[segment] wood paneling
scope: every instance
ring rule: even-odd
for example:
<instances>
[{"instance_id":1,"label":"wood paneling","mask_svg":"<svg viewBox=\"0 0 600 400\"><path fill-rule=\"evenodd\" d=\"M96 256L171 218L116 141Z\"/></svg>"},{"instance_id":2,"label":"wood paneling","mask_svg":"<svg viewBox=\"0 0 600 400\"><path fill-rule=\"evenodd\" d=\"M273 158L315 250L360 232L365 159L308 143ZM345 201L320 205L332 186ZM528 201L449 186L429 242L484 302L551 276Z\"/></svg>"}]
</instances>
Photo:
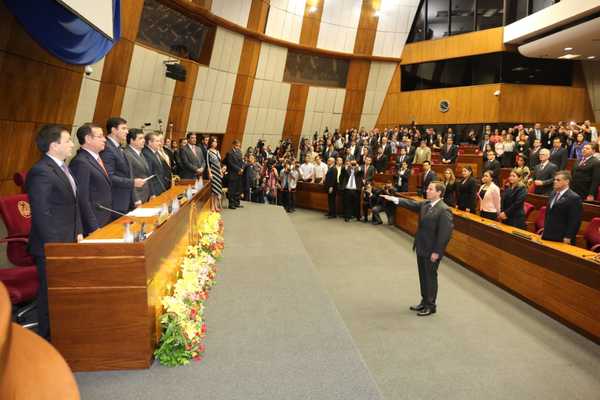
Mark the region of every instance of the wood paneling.
<instances>
[{"instance_id":1,"label":"wood paneling","mask_svg":"<svg viewBox=\"0 0 600 400\"><path fill-rule=\"evenodd\" d=\"M309 0L306 2L300 37L300 45L316 48L320 29L320 25L323 9L324 0ZM316 11L311 11L312 7L316 7Z\"/></svg>"},{"instance_id":2,"label":"wood paneling","mask_svg":"<svg viewBox=\"0 0 600 400\"><path fill-rule=\"evenodd\" d=\"M301 136L309 90L309 86L300 84L291 84L286 114L283 131L283 138L289 138L295 149L298 149L300 138Z\"/></svg>"},{"instance_id":3,"label":"wood paneling","mask_svg":"<svg viewBox=\"0 0 600 400\"><path fill-rule=\"evenodd\" d=\"M380 6L381 0L363 0L362 5L361 12L353 53L356 54L372 55L377 29L379 19L375 11L374 3L378 3Z\"/></svg>"},{"instance_id":4,"label":"wood paneling","mask_svg":"<svg viewBox=\"0 0 600 400\"><path fill-rule=\"evenodd\" d=\"M207 10L210 10L212 6L212 0L191 0L191 2Z\"/></svg>"},{"instance_id":5,"label":"wood paneling","mask_svg":"<svg viewBox=\"0 0 600 400\"><path fill-rule=\"evenodd\" d=\"M187 70L186 81L176 81L169 117L169 123L170 125L168 131L172 133L174 139L184 138L189 120L192 101L199 69L198 63L187 60L182 60L181 63Z\"/></svg>"},{"instance_id":6,"label":"wood paneling","mask_svg":"<svg viewBox=\"0 0 600 400\"><path fill-rule=\"evenodd\" d=\"M266 25L269 12L270 0L252 0L247 25L248 29L256 32L263 33L265 32Z\"/></svg>"},{"instance_id":7,"label":"wood paneling","mask_svg":"<svg viewBox=\"0 0 600 400\"><path fill-rule=\"evenodd\" d=\"M511 50L511 48L504 45L503 40L503 27L496 28L463 34L436 40L430 40L407 44L404 48L402 56L402 64L411 64L429 61L453 58Z\"/></svg>"},{"instance_id":8,"label":"wood paneling","mask_svg":"<svg viewBox=\"0 0 600 400\"><path fill-rule=\"evenodd\" d=\"M223 140L222 149L222 153L228 152L231 148L234 140L242 140L245 128L248 113L248 109L253 89L261 46L261 42L257 40L245 37L240 58L240 62L237 74L232 101L225 134Z\"/></svg>"},{"instance_id":9,"label":"wood paneling","mask_svg":"<svg viewBox=\"0 0 600 400\"><path fill-rule=\"evenodd\" d=\"M363 107L370 68L370 61L362 60L352 60L349 67L344 104L340 127L341 132L351 128L359 128Z\"/></svg>"}]
</instances>

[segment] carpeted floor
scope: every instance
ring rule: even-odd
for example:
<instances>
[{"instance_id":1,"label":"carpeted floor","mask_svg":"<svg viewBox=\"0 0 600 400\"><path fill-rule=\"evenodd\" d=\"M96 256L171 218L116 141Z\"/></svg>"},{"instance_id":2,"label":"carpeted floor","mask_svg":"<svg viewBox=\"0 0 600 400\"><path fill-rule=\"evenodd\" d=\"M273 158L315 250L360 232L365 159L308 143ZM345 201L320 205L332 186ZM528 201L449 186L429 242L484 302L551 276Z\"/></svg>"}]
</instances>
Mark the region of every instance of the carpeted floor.
<instances>
[{"instance_id":1,"label":"carpeted floor","mask_svg":"<svg viewBox=\"0 0 600 400\"><path fill-rule=\"evenodd\" d=\"M385 398L389 400L451 399L541 399L545 400L600 399L600 347L452 261L445 258L440 267L438 313L426 318L416 317L407 307L419 301L418 280L415 257L411 250L413 238L394 227L326 219L321 212L299 210L290 217L317 269L321 281L334 301Z\"/></svg>"},{"instance_id":2,"label":"carpeted floor","mask_svg":"<svg viewBox=\"0 0 600 400\"><path fill-rule=\"evenodd\" d=\"M112 372L78 373L76 377L84 400L101 399L175 399L246 400L259 399L372 400L383 399L335 306L320 284L312 262L283 208L247 204L244 209L224 212L226 248L206 312L208 331L205 357L202 362L172 369L155 365L149 370Z\"/></svg>"}]
</instances>

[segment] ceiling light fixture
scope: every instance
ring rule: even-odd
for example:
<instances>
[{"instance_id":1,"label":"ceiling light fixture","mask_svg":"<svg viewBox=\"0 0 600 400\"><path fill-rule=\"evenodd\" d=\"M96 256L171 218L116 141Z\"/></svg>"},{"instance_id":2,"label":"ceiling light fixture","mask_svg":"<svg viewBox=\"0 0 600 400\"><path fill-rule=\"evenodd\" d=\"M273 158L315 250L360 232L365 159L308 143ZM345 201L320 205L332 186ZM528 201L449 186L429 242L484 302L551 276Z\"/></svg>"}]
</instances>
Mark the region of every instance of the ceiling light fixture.
<instances>
[{"instance_id":1,"label":"ceiling light fixture","mask_svg":"<svg viewBox=\"0 0 600 400\"><path fill-rule=\"evenodd\" d=\"M317 11L317 7L313 5L313 6L310 7L308 11L310 12L308 13L313 13Z\"/></svg>"},{"instance_id":2,"label":"ceiling light fixture","mask_svg":"<svg viewBox=\"0 0 600 400\"><path fill-rule=\"evenodd\" d=\"M572 59L580 57L582 55L574 54L566 54L557 58L562 59Z\"/></svg>"},{"instance_id":3,"label":"ceiling light fixture","mask_svg":"<svg viewBox=\"0 0 600 400\"><path fill-rule=\"evenodd\" d=\"M571 47L566 47L565 46L564 51L570 51L574 49Z\"/></svg>"},{"instance_id":4,"label":"ceiling light fixture","mask_svg":"<svg viewBox=\"0 0 600 400\"><path fill-rule=\"evenodd\" d=\"M586 58L591 60L597 58L594 56L589 56Z\"/></svg>"}]
</instances>

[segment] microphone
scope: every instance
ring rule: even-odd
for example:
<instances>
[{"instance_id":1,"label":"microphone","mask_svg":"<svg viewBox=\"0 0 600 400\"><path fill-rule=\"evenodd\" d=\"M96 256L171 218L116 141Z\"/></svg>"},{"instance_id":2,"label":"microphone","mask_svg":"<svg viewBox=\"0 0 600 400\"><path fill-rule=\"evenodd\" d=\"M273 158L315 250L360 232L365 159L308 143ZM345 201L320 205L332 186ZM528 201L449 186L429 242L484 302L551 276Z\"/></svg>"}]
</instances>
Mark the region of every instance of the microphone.
<instances>
[{"instance_id":1,"label":"microphone","mask_svg":"<svg viewBox=\"0 0 600 400\"><path fill-rule=\"evenodd\" d=\"M99 203L95 203L96 207L103 210L108 211L114 214L121 216L126 216L126 214L119 212L110 208L104 206Z\"/></svg>"}]
</instances>

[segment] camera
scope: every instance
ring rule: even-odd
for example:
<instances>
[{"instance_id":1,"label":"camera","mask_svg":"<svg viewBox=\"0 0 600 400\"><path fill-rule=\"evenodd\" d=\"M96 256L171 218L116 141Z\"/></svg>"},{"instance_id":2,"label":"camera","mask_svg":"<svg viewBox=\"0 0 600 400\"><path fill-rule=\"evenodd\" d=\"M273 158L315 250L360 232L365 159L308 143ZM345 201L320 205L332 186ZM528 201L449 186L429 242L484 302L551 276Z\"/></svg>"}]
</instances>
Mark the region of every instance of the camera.
<instances>
[{"instance_id":1,"label":"camera","mask_svg":"<svg viewBox=\"0 0 600 400\"><path fill-rule=\"evenodd\" d=\"M92 66L88 65L86 67L85 65L84 71L86 76L90 76L93 72L93 70Z\"/></svg>"}]
</instances>

